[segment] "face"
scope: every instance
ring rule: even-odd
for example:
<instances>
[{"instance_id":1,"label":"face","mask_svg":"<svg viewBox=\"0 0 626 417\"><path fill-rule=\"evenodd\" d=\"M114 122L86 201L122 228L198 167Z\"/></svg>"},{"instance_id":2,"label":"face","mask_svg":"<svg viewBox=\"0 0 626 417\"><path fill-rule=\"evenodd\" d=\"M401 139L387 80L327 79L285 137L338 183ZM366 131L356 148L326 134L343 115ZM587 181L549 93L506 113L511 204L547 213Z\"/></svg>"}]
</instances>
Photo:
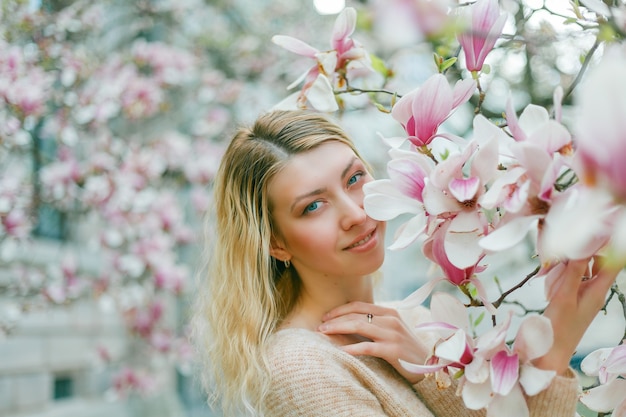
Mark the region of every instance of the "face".
<instances>
[{"instance_id":1,"label":"face","mask_svg":"<svg viewBox=\"0 0 626 417\"><path fill-rule=\"evenodd\" d=\"M280 260L289 259L303 280L308 276L342 277L367 275L377 270L382 264L384 257L384 234L385 224L368 217L363 208L363 185L372 180L363 163L348 146L340 142L330 140L311 150L294 156L269 184L269 194L276 233L271 250L272 256Z\"/></svg>"}]
</instances>

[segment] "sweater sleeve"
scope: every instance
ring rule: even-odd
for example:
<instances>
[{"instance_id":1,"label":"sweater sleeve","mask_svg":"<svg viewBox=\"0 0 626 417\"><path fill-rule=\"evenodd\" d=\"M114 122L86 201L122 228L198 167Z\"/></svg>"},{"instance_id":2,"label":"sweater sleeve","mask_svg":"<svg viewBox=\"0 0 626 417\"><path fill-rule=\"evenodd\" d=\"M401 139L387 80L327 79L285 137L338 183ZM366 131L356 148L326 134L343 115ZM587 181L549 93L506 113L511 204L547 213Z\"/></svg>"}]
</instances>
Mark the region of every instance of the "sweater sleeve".
<instances>
[{"instance_id":1,"label":"sweater sleeve","mask_svg":"<svg viewBox=\"0 0 626 417\"><path fill-rule=\"evenodd\" d=\"M326 417L330 416L345 417L361 416L366 417L380 417L387 416L376 396L368 389L361 376L356 375L338 359L333 357L339 353L329 349L314 349L317 347L304 345L299 350L292 349L273 356L270 361L272 380L271 389L266 398L267 415L274 417Z\"/></svg>"},{"instance_id":2,"label":"sweater sleeve","mask_svg":"<svg viewBox=\"0 0 626 417\"><path fill-rule=\"evenodd\" d=\"M578 380L574 372L570 369L567 376L556 376L549 387L535 396L527 397L527 402L531 417L571 417L575 415L579 388ZM461 397L455 394L457 387L457 382L453 380L453 385L446 389L439 389L436 385L434 378L426 378L413 386L414 388L427 407L438 417L456 416L481 417L486 415L485 410L471 411L466 408Z\"/></svg>"}]
</instances>

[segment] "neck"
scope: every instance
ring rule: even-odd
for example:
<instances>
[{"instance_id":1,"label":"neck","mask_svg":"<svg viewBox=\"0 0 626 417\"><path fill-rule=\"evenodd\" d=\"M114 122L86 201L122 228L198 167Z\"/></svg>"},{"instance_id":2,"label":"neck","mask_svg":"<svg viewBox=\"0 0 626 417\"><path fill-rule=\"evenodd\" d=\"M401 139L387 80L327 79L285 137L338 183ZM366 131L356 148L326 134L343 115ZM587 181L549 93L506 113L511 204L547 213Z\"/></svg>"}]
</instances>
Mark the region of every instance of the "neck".
<instances>
[{"instance_id":1,"label":"neck","mask_svg":"<svg viewBox=\"0 0 626 417\"><path fill-rule=\"evenodd\" d=\"M291 327L304 328L315 331L322 322L322 316L326 313L334 308L346 303L356 301L361 301L371 303L373 302L373 285L371 276L365 276L363 277L356 277L348 279L344 278L335 280L315 280L313 285L307 285L307 282L303 280L301 292L297 303L293 310L286 317L281 327Z\"/></svg>"}]
</instances>

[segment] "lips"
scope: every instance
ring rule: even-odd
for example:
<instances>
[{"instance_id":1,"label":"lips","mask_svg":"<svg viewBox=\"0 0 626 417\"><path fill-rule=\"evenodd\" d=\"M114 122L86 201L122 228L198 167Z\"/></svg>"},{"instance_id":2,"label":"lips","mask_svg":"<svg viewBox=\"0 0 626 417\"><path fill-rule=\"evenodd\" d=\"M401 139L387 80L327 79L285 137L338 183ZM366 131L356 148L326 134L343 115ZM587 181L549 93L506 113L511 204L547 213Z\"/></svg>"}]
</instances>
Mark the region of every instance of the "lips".
<instances>
[{"instance_id":1,"label":"lips","mask_svg":"<svg viewBox=\"0 0 626 417\"><path fill-rule=\"evenodd\" d=\"M355 248L361 246L365 244L373 238L375 231L376 233L376 228L372 229L366 233L361 235L354 240L350 245L343 249L347 250Z\"/></svg>"}]
</instances>

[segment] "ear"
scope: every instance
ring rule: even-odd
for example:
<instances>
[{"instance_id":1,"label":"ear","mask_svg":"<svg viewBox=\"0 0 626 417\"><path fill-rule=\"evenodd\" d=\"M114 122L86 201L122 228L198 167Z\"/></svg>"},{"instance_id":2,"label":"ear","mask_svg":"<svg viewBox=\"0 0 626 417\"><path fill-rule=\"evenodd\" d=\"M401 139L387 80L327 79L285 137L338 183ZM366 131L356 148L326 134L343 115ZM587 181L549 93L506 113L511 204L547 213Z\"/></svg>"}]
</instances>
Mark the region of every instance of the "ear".
<instances>
[{"instance_id":1,"label":"ear","mask_svg":"<svg viewBox=\"0 0 626 417\"><path fill-rule=\"evenodd\" d=\"M270 255L280 261L285 261L291 259L291 255L284 247L284 243L279 239L273 236L270 242Z\"/></svg>"}]
</instances>

